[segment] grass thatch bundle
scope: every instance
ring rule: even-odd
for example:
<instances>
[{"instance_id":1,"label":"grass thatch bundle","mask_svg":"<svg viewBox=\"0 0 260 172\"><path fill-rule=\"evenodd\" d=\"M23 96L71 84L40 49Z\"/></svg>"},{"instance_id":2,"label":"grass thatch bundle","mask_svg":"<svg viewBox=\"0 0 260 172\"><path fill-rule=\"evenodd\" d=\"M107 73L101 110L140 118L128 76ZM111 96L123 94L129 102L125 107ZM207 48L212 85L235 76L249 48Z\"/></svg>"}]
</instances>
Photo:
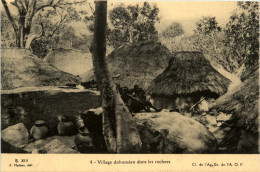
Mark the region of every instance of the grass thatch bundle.
<instances>
[{"instance_id":1,"label":"grass thatch bundle","mask_svg":"<svg viewBox=\"0 0 260 172\"><path fill-rule=\"evenodd\" d=\"M167 68L158 76L152 81L151 85L148 89L148 93L152 95L168 96L179 95L185 95L192 94L200 92L205 93L211 93L217 96L224 94L227 90L230 83L230 80L223 76L216 70L212 67L209 61L204 57L202 53L198 52L187 52L178 52L174 53L171 59Z\"/></svg>"},{"instance_id":2,"label":"grass thatch bundle","mask_svg":"<svg viewBox=\"0 0 260 172\"><path fill-rule=\"evenodd\" d=\"M93 74L93 68L92 57L91 53L84 53L83 51L72 49L65 49L59 48L61 49L56 49L47 54L46 58L45 56L45 61L59 69L65 72L70 73L74 75L78 75L82 78L82 82L84 82L89 79L87 78L86 78L92 70L92 76Z\"/></svg>"},{"instance_id":3,"label":"grass thatch bundle","mask_svg":"<svg viewBox=\"0 0 260 172\"><path fill-rule=\"evenodd\" d=\"M79 84L79 78L70 74L61 71L56 68L51 66L47 63L40 59L36 56L32 54L29 50L23 49L2 49L1 56L1 89L5 90L10 89L21 87L45 86L59 86L69 84Z\"/></svg>"},{"instance_id":4,"label":"grass thatch bundle","mask_svg":"<svg viewBox=\"0 0 260 172\"><path fill-rule=\"evenodd\" d=\"M170 57L170 53L168 49L164 46L159 43L147 42L138 42L140 43L127 44L116 49L107 57L108 67L110 72L112 76L121 76L113 80L115 83L119 83L121 86L125 86L129 88L133 88L135 84L145 89L149 86L150 82L166 68Z\"/></svg>"},{"instance_id":5,"label":"grass thatch bundle","mask_svg":"<svg viewBox=\"0 0 260 172\"><path fill-rule=\"evenodd\" d=\"M234 122L235 120L235 125L236 127L240 127L253 132L256 133L258 132L259 118L258 114L259 110L259 71L257 66L257 70L253 72L249 72L247 76L251 73L249 79L247 79L242 83L231 91L217 99L215 103L212 106L218 110L220 110L224 112L233 114Z\"/></svg>"}]
</instances>

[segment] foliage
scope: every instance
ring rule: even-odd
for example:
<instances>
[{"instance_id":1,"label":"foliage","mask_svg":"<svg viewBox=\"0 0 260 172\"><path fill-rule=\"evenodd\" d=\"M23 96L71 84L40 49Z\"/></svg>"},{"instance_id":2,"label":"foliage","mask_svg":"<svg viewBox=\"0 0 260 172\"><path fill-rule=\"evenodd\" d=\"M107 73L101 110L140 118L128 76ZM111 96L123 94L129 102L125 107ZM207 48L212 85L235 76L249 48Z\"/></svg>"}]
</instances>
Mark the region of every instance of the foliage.
<instances>
[{"instance_id":1,"label":"foliage","mask_svg":"<svg viewBox=\"0 0 260 172\"><path fill-rule=\"evenodd\" d=\"M209 16L201 18L196 24L196 28L192 35L184 35L168 40L164 39L163 42L171 51L199 51L203 53L211 62L214 66L220 65L226 70L232 73L238 72L240 68L244 65L248 67L258 63L259 55L259 16L258 12L259 10L259 6L258 2L238 2L238 8L230 18L228 23L227 23L226 27L221 28L218 23L215 17L209 17Z\"/></svg>"},{"instance_id":2,"label":"foliage","mask_svg":"<svg viewBox=\"0 0 260 172\"><path fill-rule=\"evenodd\" d=\"M41 39L37 40L33 40L32 44L31 45L32 53L36 55L38 57L43 59L46 56L48 52L48 41L45 39Z\"/></svg>"},{"instance_id":3,"label":"foliage","mask_svg":"<svg viewBox=\"0 0 260 172\"><path fill-rule=\"evenodd\" d=\"M130 43L134 42L143 41L158 41L158 33L155 27L155 23L159 21L158 13L159 15L159 9L156 5L152 6L147 2L145 2L141 8L138 4L134 5L130 5L126 7L122 5L116 7L109 12L109 17L112 27L108 31L108 39L109 43L115 47L119 46L123 43L130 42Z\"/></svg>"},{"instance_id":4,"label":"foliage","mask_svg":"<svg viewBox=\"0 0 260 172\"><path fill-rule=\"evenodd\" d=\"M239 65L246 64L247 67L252 65L258 63L259 57L259 2L241 2L243 1L237 3L239 8L231 17L225 29L226 39L226 44L229 48L227 52L233 56L231 57L238 61Z\"/></svg>"},{"instance_id":5,"label":"foliage","mask_svg":"<svg viewBox=\"0 0 260 172\"><path fill-rule=\"evenodd\" d=\"M13 31L13 30L10 29L12 26L9 21L6 15L2 10L1 12L1 47L3 48L7 47L11 47L15 46L15 35Z\"/></svg>"},{"instance_id":6,"label":"foliage","mask_svg":"<svg viewBox=\"0 0 260 172\"><path fill-rule=\"evenodd\" d=\"M80 5L86 2L82 1L75 1L71 2L64 0L30 0L32 1L24 0L13 0L10 4L19 12L16 14L12 14L6 1L7 0L1 0L5 10L6 15L13 29L15 37L15 42L17 47L25 48L29 48L33 40L48 36L53 36L56 31L65 24L73 20L78 20L80 19L79 15L86 13L82 11L76 11L73 5ZM57 19L53 21L54 17Z\"/></svg>"},{"instance_id":7,"label":"foliage","mask_svg":"<svg viewBox=\"0 0 260 172\"><path fill-rule=\"evenodd\" d=\"M57 10L50 9L42 10L41 13L36 14L33 20L33 24L32 31L34 34L38 34L42 36L40 37L52 37L56 32L60 33L70 22L75 21L80 21L81 19L80 13L76 11L76 9L69 6L61 9L55 9Z\"/></svg>"},{"instance_id":8,"label":"foliage","mask_svg":"<svg viewBox=\"0 0 260 172\"><path fill-rule=\"evenodd\" d=\"M173 38L177 36L183 35L184 33L184 32L183 28L181 24L177 22L174 22L169 26L162 32L162 36L166 38Z\"/></svg>"},{"instance_id":9,"label":"foliage","mask_svg":"<svg viewBox=\"0 0 260 172\"><path fill-rule=\"evenodd\" d=\"M40 39L36 39L32 42L31 47L33 54L37 55L40 58L44 58L51 50L56 49L62 48L67 49L76 49L81 50L85 52L89 52L89 49L93 36L82 34L77 34L76 30L71 26L65 26L61 31L57 32L51 37L43 37Z\"/></svg>"},{"instance_id":10,"label":"foliage","mask_svg":"<svg viewBox=\"0 0 260 172\"><path fill-rule=\"evenodd\" d=\"M198 46L198 50L204 53L207 58L211 61L213 65L217 66L219 64L223 66L226 70L230 72L234 72L238 67L238 62L231 58L226 54L226 48L224 43L226 38L222 31L222 29L218 24L215 17L211 17L207 16L208 17L202 17L196 24L196 28L194 32L193 38L195 42L193 43Z\"/></svg>"},{"instance_id":11,"label":"foliage","mask_svg":"<svg viewBox=\"0 0 260 172\"><path fill-rule=\"evenodd\" d=\"M211 17L207 16L209 17L204 17L197 22L196 24L196 28L195 32L196 32L206 35L210 34L215 31L221 31L221 27L218 26L218 22L216 21L216 17Z\"/></svg>"}]
</instances>

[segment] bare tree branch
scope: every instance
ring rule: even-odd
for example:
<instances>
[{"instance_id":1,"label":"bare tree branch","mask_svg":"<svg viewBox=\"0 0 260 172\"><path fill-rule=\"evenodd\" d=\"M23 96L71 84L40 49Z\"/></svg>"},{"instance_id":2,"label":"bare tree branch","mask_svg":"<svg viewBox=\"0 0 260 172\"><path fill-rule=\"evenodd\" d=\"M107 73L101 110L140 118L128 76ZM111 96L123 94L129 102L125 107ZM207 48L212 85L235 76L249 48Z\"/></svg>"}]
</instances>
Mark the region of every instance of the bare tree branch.
<instances>
[{"instance_id":1,"label":"bare tree branch","mask_svg":"<svg viewBox=\"0 0 260 172\"><path fill-rule=\"evenodd\" d=\"M27 10L29 7L29 0L24 0L24 2Z\"/></svg>"},{"instance_id":2,"label":"bare tree branch","mask_svg":"<svg viewBox=\"0 0 260 172\"><path fill-rule=\"evenodd\" d=\"M11 4L17 7L19 13L21 14L22 12L22 7L18 5L16 1L12 2L11 3Z\"/></svg>"},{"instance_id":3,"label":"bare tree branch","mask_svg":"<svg viewBox=\"0 0 260 172\"><path fill-rule=\"evenodd\" d=\"M95 10L94 9L89 2L89 6L91 11L93 15L95 14Z\"/></svg>"},{"instance_id":4,"label":"bare tree branch","mask_svg":"<svg viewBox=\"0 0 260 172\"><path fill-rule=\"evenodd\" d=\"M12 25L15 32L15 34L18 30L18 29L17 25L16 25L14 20L11 14L9 9L5 0L1 0L3 4L4 8L8 18Z\"/></svg>"},{"instance_id":5,"label":"bare tree branch","mask_svg":"<svg viewBox=\"0 0 260 172\"><path fill-rule=\"evenodd\" d=\"M76 3L74 2L67 2L61 3L64 1L62 0L58 0L54 5L53 1L54 3L54 0L51 0L48 4L44 5L41 6L36 9L35 13L36 13L41 10L47 7L51 7L55 9L56 8L63 8L63 6L70 5L72 5Z\"/></svg>"},{"instance_id":6,"label":"bare tree branch","mask_svg":"<svg viewBox=\"0 0 260 172\"><path fill-rule=\"evenodd\" d=\"M17 4L20 4L20 6L24 12L26 10L26 6L23 2L25 1L20 0L16 0Z\"/></svg>"}]
</instances>

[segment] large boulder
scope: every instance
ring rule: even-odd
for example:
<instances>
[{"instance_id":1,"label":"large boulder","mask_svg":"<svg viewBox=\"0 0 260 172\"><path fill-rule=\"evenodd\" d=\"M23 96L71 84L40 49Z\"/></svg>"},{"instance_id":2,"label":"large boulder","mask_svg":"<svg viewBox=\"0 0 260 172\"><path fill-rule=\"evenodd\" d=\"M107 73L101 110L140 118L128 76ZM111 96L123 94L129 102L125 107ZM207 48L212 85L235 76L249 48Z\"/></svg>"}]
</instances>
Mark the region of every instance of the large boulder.
<instances>
[{"instance_id":1,"label":"large boulder","mask_svg":"<svg viewBox=\"0 0 260 172\"><path fill-rule=\"evenodd\" d=\"M217 141L213 134L207 130L207 128L200 123L191 118L182 115L176 112L160 111L162 112L150 113L139 113L135 114L134 118L136 119L137 126L140 133L142 144L142 153L211 153L215 151L217 145ZM95 118L102 115L102 110L99 108L95 110L86 111L85 114L88 113L89 119L91 115ZM98 123L102 123L101 117Z\"/></svg>"},{"instance_id":2,"label":"large boulder","mask_svg":"<svg viewBox=\"0 0 260 172\"><path fill-rule=\"evenodd\" d=\"M211 153L215 151L217 145L217 141L213 134L209 132L205 126L189 117L184 116L176 112L161 111L157 113L140 113L135 115L140 133L143 145L143 147L146 152L157 153Z\"/></svg>"},{"instance_id":3,"label":"large boulder","mask_svg":"<svg viewBox=\"0 0 260 172\"><path fill-rule=\"evenodd\" d=\"M1 131L1 134L2 140L8 143L13 146L17 147L21 147L28 143L29 138L29 134L27 129L23 123L18 123L18 124L11 126Z\"/></svg>"}]
</instances>

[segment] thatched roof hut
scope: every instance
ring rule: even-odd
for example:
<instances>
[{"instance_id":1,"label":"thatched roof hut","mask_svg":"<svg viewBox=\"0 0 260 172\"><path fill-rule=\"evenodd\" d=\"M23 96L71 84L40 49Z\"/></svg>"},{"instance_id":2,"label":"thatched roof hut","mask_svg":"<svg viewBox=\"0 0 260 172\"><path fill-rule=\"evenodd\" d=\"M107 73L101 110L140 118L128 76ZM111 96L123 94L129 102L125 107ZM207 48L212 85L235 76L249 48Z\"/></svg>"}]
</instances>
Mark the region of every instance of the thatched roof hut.
<instances>
[{"instance_id":1,"label":"thatched roof hut","mask_svg":"<svg viewBox=\"0 0 260 172\"><path fill-rule=\"evenodd\" d=\"M135 84L145 89L149 86L150 82L166 68L170 57L170 53L168 49L164 46L159 43L145 42L140 42L138 43L126 44L116 49L108 55L107 59L108 65L109 70L112 76L121 76L114 79L114 83L118 83L122 86L125 86L129 88L133 88Z\"/></svg>"},{"instance_id":2,"label":"thatched roof hut","mask_svg":"<svg viewBox=\"0 0 260 172\"><path fill-rule=\"evenodd\" d=\"M61 71L45 62L34 55L27 49L13 49L1 49L1 89L6 90L21 87L47 86L64 86L67 84L79 84L80 82L78 77L72 75L65 72Z\"/></svg>"},{"instance_id":3,"label":"thatched roof hut","mask_svg":"<svg viewBox=\"0 0 260 172\"><path fill-rule=\"evenodd\" d=\"M236 127L241 127L245 129L253 132L256 133L258 132L259 120L259 85L259 66L255 67L247 72L247 76L245 81L231 91L217 99L215 103L211 107L224 112L233 114L234 121L236 121L235 124ZM250 78L249 76L250 73Z\"/></svg>"},{"instance_id":4,"label":"thatched roof hut","mask_svg":"<svg viewBox=\"0 0 260 172\"><path fill-rule=\"evenodd\" d=\"M209 61L204 57L202 53L198 52L188 52L182 51L184 52L178 52L174 53L170 61L168 67L164 71L164 72L157 76L152 82L148 89L148 93L152 95L172 96L177 95L184 95L196 93L208 93L213 94L217 97L227 92L228 85L232 82L223 76L216 70L211 66Z\"/></svg>"},{"instance_id":5,"label":"thatched roof hut","mask_svg":"<svg viewBox=\"0 0 260 172\"><path fill-rule=\"evenodd\" d=\"M198 52L186 52L177 52L173 54L168 66L165 70L152 81L150 86L148 87L147 92L151 97L151 101L156 107L174 110L175 109L183 109L188 110L194 104L199 101L200 101L201 97L206 97L205 101L201 100L201 104L199 106L200 110L208 111L208 105L211 100L218 97L226 92L231 81L223 76L216 70L211 66L209 61L204 57L202 53Z\"/></svg>"},{"instance_id":6,"label":"thatched roof hut","mask_svg":"<svg viewBox=\"0 0 260 172\"><path fill-rule=\"evenodd\" d=\"M84 53L83 51L72 49L65 49L59 48L61 49L55 49L48 53L46 57L45 56L45 61L59 69L63 71L74 75L78 75L81 77L81 81L84 82L87 80L86 75L92 71L92 76L93 74L93 68L92 57L91 53Z\"/></svg>"}]
</instances>

